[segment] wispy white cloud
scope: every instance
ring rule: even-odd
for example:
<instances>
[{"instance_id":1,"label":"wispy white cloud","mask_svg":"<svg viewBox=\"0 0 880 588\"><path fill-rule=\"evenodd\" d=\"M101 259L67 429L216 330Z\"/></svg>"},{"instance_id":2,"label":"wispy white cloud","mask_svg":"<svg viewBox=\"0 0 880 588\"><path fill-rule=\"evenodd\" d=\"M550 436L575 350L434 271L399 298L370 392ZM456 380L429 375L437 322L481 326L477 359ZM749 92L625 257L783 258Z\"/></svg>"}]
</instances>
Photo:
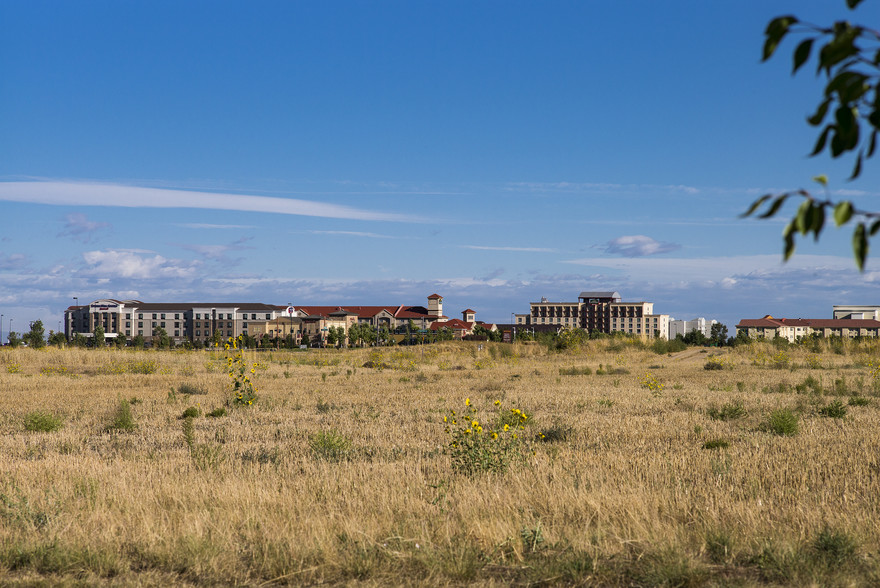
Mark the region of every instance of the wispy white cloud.
<instances>
[{"instance_id":1,"label":"wispy white cloud","mask_svg":"<svg viewBox=\"0 0 880 588\"><path fill-rule=\"evenodd\" d=\"M192 279L194 271L198 269L201 263L197 261L188 261L176 259L169 259L155 253L141 250L110 249L84 252L83 257L87 266L84 271L86 275L103 278L155 279L160 278L185 278Z\"/></svg>"},{"instance_id":2,"label":"wispy white cloud","mask_svg":"<svg viewBox=\"0 0 880 588\"><path fill-rule=\"evenodd\" d=\"M197 253L206 259L218 261L229 261L227 253L233 251L241 251L247 249L254 249L250 246L245 246L245 243L252 240L252 237L243 237L229 244L224 245L216 244L212 245L198 244L178 244L183 249Z\"/></svg>"},{"instance_id":3,"label":"wispy white cloud","mask_svg":"<svg viewBox=\"0 0 880 588\"><path fill-rule=\"evenodd\" d=\"M629 235L616 238L609 241L605 244L604 249L607 253L621 255L628 257L640 257L666 253L680 249L680 245L674 243L664 242L660 242L650 237L643 235Z\"/></svg>"},{"instance_id":4,"label":"wispy white cloud","mask_svg":"<svg viewBox=\"0 0 880 588\"><path fill-rule=\"evenodd\" d=\"M325 235L344 236L385 239L395 239L399 237L368 232L350 231L320 230L311 230L306 232L310 234Z\"/></svg>"},{"instance_id":5,"label":"wispy white cloud","mask_svg":"<svg viewBox=\"0 0 880 588\"><path fill-rule=\"evenodd\" d=\"M104 206L148 208L187 208L242 211L370 221L425 222L419 217L395 213L370 211L346 206L299 199L153 188L112 184L68 182L0 182L0 200L67 206Z\"/></svg>"},{"instance_id":6,"label":"wispy white cloud","mask_svg":"<svg viewBox=\"0 0 880 588\"><path fill-rule=\"evenodd\" d=\"M176 226L193 229L253 229L257 227L253 225L220 224L198 223L175 223Z\"/></svg>"},{"instance_id":7,"label":"wispy white cloud","mask_svg":"<svg viewBox=\"0 0 880 588\"><path fill-rule=\"evenodd\" d=\"M109 223L103 222L90 221L85 214L79 213L70 213L65 216L65 223L63 229L58 236L66 236L85 243L90 242L95 233L102 229L111 227Z\"/></svg>"},{"instance_id":8,"label":"wispy white cloud","mask_svg":"<svg viewBox=\"0 0 880 588\"><path fill-rule=\"evenodd\" d=\"M27 263L28 259L26 255L18 253L10 254L5 254L0 251L0 269L5 270L18 269L24 267Z\"/></svg>"},{"instance_id":9,"label":"wispy white cloud","mask_svg":"<svg viewBox=\"0 0 880 588\"><path fill-rule=\"evenodd\" d=\"M461 248L473 250L499 251L520 252L556 253L557 249L547 248L521 247L503 246L488 246L466 245L462 245Z\"/></svg>"}]
</instances>

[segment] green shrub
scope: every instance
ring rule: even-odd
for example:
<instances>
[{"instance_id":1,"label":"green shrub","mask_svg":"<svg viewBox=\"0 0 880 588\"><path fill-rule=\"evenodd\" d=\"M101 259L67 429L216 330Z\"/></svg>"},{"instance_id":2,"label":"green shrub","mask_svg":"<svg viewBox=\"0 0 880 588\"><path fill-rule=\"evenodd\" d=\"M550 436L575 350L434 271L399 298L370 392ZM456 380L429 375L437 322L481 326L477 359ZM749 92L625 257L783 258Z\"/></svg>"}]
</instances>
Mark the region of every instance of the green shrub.
<instances>
[{"instance_id":1,"label":"green shrub","mask_svg":"<svg viewBox=\"0 0 880 588\"><path fill-rule=\"evenodd\" d=\"M200 409L194 406L190 406L184 410L182 414L179 418L183 419L190 418L198 418L201 414Z\"/></svg>"},{"instance_id":2,"label":"green shrub","mask_svg":"<svg viewBox=\"0 0 880 588\"><path fill-rule=\"evenodd\" d=\"M837 568L853 559L856 554L858 545L856 540L844 532L838 532L825 527L816 537L812 543L811 549L824 563L830 567Z\"/></svg>"},{"instance_id":3,"label":"green shrub","mask_svg":"<svg viewBox=\"0 0 880 588\"><path fill-rule=\"evenodd\" d=\"M64 420L49 413L37 411L27 414L24 420L25 430L33 432L50 432L55 431L61 428Z\"/></svg>"},{"instance_id":4,"label":"green shrub","mask_svg":"<svg viewBox=\"0 0 880 588\"><path fill-rule=\"evenodd\" d=\"M207 414L208 417L216 418L226 416L227 412L225 407L220 407L212 411Z\"/></svg>"},{"instance_id":5,"label":"green shrub","mask_svg":"<svg viewBox=\"0 0 880 588\"><path fill-rule=\"evenodd\" d=\"M710 440L705 442L702 446L703 449L716 449L725 448L729 447L729 442L726 440L721 438Z\"/></svg>"},{"instance_id":6,"label":"green shrub","mask_svg":"<svg viewBox=\"0 0 880 588\"><path fill-rule=\"evenodd\" d=\"M724 421L738 419L744 417L747 413L741 401L736 401L736 402L723 404L720 409L714 406L710 406L707 410L708 416L714 420L720 420Z\"/></svg>"},{"instance_id":7,"label":"green shrub","mask_svg":"<svg viewBox=\"0 0 880 588\"><path fill-rule=\"evenodd\" d=\"M808 376L803 382L795 386L796 391L799 393L803 393L808 392L819 395L823 393L821 382L812 376Z\"/></svg>"},{"instance_id":8,"label":"green shrub","mask_svg":"<svg viewBox=\"0 0 880 588\"><path fill-rule=\"evenodd\" d=\"M204 395L208 394L207 389L202 387L187 383L182 383L177 389L177 393L188 395Z\"/></svg>"},{"instance_id":9,"label":"green shrub","mask_svg":"<svg viewBox=\"0 0 880 588\"><path fill-rule=\"evenodd\" d=\"M793 436L797 434L799 429L797 415L788 409L779 409L771 413L764 426L765 430L776 435L783 436Z\"/></svg>"},{"instance_id":10,"label":"green shrub","mask_svg":"<svg viewBox=\"0 0 880 588\"><path fill-rule=\"evenodd\" d=\"M847 408L840 400L836 400L819 409L819 413L823 416L831 418L844 418L847 413Z\"/></svg>"},{"instance_id":11,"label":"green shrub","mask_svg":"<svg viewBox=\"0 0 880 588\"><path fill-rule=\"evenodd\" d=\"M572 427L557 423L547 429L541 429L539 433L535 436L535 440L547 443L565 442L570 438L572 431Z\"/></svg>"},{"instance_id":12,"label":"green shrub","mask_svg":"<svg viewBox=\"0 0 880 588\"><path fill-rule=\"evenodd\" d=\"M349 458L351 451L351 440L333 428L332 430L318 432L310 436L309 445L313 455L316 459L333 462L338 462L343 461Z\"/></svg>"},{"instance_id":13,"label":"green shrub","mask_svg":"<svg viewBox=\"0 0 880 588\"><path fill-rule=\"evenodd\" d=\"M121 399L119 405L108 428L108 431L116 431L129 432L135 430L137 426L131 411L129 400Z\"/></svg>"},{"instance_id":14,"label":"green shrub","mask_svg":"<svg viewBox=\"0 0 880 588\"><path fill-rule=\"evenodd\" d=\"M866 406L870 404L870 399L864 397L858 396L854 396L849 399L848 405L853 406Z\"/></svg>"},{"instance_id":15,"label":"green shrub","mask_svg":"<svg viewBox=\"0 0 880 588\"><path fill-rule=\"evenodd\" d=\"M583 375L590 375L593 373L591 368L587 366L581 367L559 368L559 375L568 375L572 376Z\"/></svg>"}]
</instances>

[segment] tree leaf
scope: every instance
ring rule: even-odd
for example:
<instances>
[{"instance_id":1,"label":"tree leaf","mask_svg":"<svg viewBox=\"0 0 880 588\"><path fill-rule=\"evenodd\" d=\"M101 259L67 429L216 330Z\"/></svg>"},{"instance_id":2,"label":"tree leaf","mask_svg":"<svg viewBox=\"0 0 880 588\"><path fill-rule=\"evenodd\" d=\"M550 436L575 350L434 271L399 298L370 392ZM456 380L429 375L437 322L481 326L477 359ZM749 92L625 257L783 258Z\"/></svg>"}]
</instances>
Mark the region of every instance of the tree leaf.
<instances>
[{"instance_id":1,"label":"tree leaf","mask_svg":"<svg viewBox=\"0 0 880 588\"><path fill-rule=\"evenodd\" d=\"M812 226L812 220L813 208L811 200L805 200L800 206L795 216L795 222L798 232L805 235Z\"/></svg>"},{"instance_id":2,"label":"tree leaf","mask_svg":"<svg viewBox=\"0 0 880 588\"><path fill-rule=\"evenodd\" d=\"M853 250L856 262L857 265L860 271L864 271L865 260L868 254L868 243L864 223L859 223L856 227L853 234Z\"/></svg>"},{"instance_id":3,"label":"tree leaf","mask_svg":"<svg viewBox=\"0 0 880 588\"><path fill-rule=\"evenodd\" d=\"M848 8L853 9L857 7L862 1L863 0L846 0L846 1Z\"/></svg>"},{"instance_id":4,"label":"tree leaf","mask_svg":"<svg viewBox=\"0 0 880 588\"><path fill-rule=\"evenodd\" d=\"M812 216L811 229L814 234L814 240L819 241L819 236L824 226L825 218L825 209L823 204L815 204L813 207L813 212Z\"/></svg>"},{"instance_id":5,"label":"tree leaf","mask_svg":"<svg viewBox=\"0 0 880 588\"><path fill-rule=\"evenodd\" d=\"M817 140L817 141L811 154L809 155L814 156L820 153L824 149L827 139L828 135L832 128L832 125L827 125Z\"/></svg>"},{"instance_id":6,"label":"tree leaf","mask_svg":"<svg viewBox=\"0 0 880 588\"><path fill-rule=\"evenodd\" d=\"M837 227L841 226L849 221L853 213L853 207L851 202L845 200L837 203L834 209L834 218Z\"/></svg>"},{"instance_id":7,"label":"tree leaf","mask_svg":"<svg viewBox=\"0 0 880 588\"><path fill-rule=\"evenodd\" d=\"M811 179L816 182L820 184L824 187L827 187L828 180L826 175L822 174L821 175L815 176Z\"/></svg>"},{"instance_id":8,"label":"tree leaf","mask_svg":"<svg viewBox=\"0 0 880 588\"><path fill-rule=\"evenodd\" d=\"M874 236L880 229L880 220L876 220L871 226L871 227L869 232L870 236Z\"/></svg>"},{"instance_id":9,"label":"tree leaf","mask_svg":"<svg viewBox=\"0 0 880 588\"><path fill-rule=\"evenodd\" d=\"M764 219L769 218L776 214L786 199L790 194L784 194L776 198L767 211L758 217L759 218Z\"/></svg>"},{"instance_id":10,"label":"tree leaf","mask_svg":"<svg viewBox=\"0 0 880 588\"><path fill-rule=\"evenodd\" d=\"M762 196L753 202L747 211L740 215L741 219L749 216L757 210L761 205L772 197L771 193Z\"/></svg>"},{"instance_id":11,"label":"tree leaf","mask_svg":"<svg viewBox=\"0 0 880 588\"><path fill-rule=\"evenodd\" d=\"M796 244L795 241L795 232L793 223L789 223L783 232L784 242L784 252L783 250L784 261L787 261L794 253Z\"/></svg>"},{"instance_id":12,"label":"tree leaf","mask_svg":"<svg viewBox=\"0 0 880 588\"><path fill-rule=\"evenodd\" d=\"M807 119L808 123L813 126L818 126L824 119L827 113L832 98L828 97L820 104L816 111L812 116Z\"/></svg>"},{"instance_id":13,"label":"tree leaf","mask_svg":"<svg viewBox=\"0 0 880 588\"><path fill-rule=\"evenodd\" d=\"M852 174L848 180L850 181L855 179L859 176L861 172L862 162L862 153L860 152L857 157L856 162L854 166Z\"/></svg>"},{"instance_id":14,"label":"tree leaf","mask_svg":"<svg viewBox=\"0 0 880 588\"><path fill-rule=\"evenodd\" d=\"M796 73L799 68L808 60L814 40L813 38L808 38L799 43L794 53L793 60L793 67L792 74Z\"/></svg>"},{"instance_id":15,"label":"tree leaf","mask_svg":"<svg viewBox=\"0 0 880 588\"><path fill-rule=\"evenodd\" d=\"M790 26L798 21L796 17L789 15L776 17L768 23L765 33L766 40L764 45L762 61L765 61L771 57L775 51L784 36L788 33Z\"/></svg>"}]
</instances>

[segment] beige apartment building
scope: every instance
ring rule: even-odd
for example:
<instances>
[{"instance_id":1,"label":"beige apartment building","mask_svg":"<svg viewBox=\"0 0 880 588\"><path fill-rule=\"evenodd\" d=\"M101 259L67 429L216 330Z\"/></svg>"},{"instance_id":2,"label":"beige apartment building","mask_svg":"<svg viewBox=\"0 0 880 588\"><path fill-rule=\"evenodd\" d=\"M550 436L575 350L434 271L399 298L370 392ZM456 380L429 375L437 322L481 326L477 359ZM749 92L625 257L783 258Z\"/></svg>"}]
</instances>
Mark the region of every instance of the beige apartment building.
<instances>
[{"instance_id":1,"label":"beige apartment building","mask_svg":"<svg viewBox=\"0 0 880 588\"><path fill-rule=\"evenodd\" d=\"M580 328L591 332L596 331L604 333L619 332L650 338L668 338L670 315L654 314L652 302L623 302L618 292L604 291L586 291L579 294L577 302L550 302L545 298L538 302L530 302L530 313L515 315L516 325L556 325L562 328Z\"/></svg>"},{"instance_id":2,"label":"beige apartment building","mask_svg":"<svg viewBox=\"0 0 880 588\"><path fill-rule=\"evenodd\" d=\"M249 333L252 323L293 315L293 307L254 303L147 303L136 300L99 299L87 305L70 306L64 313L65 334L69 339L77 334L92 337L97 327L102 326L106 338L112 339L121 336L131 339L139 335L144 337L145 342L151 342L155 330L161 328L177 343L199 340L206 342L212 340L216 333L225 338Z\"/></svg>"}]
</instances>

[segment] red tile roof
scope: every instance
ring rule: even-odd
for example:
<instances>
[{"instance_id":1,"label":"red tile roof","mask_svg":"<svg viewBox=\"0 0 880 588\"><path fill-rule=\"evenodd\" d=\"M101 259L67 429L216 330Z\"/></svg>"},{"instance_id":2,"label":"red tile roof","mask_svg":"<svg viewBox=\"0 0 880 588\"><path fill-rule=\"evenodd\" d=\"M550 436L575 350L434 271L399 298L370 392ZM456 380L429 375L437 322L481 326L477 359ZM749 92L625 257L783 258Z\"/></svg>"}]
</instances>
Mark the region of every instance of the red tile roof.
<instances>
[{"instance_id":1,"label":"red tile roof","mask_svg":"<svg viewBox=\"0 0 880 588\"><path fill-rule=\"evenodd\" d=\"M875 329L880 328L880 321L872 319L805 319L799 318L797 319L775 318L768 315L760 319L743 319L735 326L738 328L754 328L761 327L768 328L791 327L809 327L815 329L822 329L826 328L839 329L845 328L854 329Z\"/></svg>"}]
</instances>

